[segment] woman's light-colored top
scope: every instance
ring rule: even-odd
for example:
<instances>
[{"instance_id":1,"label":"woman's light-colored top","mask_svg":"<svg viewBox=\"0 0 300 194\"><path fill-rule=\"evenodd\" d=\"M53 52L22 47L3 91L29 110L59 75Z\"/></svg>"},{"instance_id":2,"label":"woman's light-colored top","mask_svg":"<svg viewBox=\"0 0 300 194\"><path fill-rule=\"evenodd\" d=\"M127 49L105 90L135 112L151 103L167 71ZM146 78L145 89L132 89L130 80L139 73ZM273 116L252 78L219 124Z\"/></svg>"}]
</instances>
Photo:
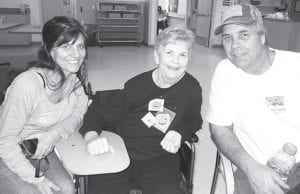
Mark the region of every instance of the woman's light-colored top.
<instances>
[{"instance_id":1,"label":"woman's light-colored top","mask_svg":"<svg viewBox=\"0 0 300 194\"><path fill-rule=\"evenodd\" d=\"M0 107L0 157L12 171L19 175L20 178L29 183L34 183L40 181L40 179L34 177L35 169L25 157L22 153L19 143L28 136L33 133L40 131L54 130L60 135L62 140L66 138L81 126L83 117L87 109L88 98L81 85L77 90L72 92L58 103L51 102L46 94L44 82L41 76L44 76L42 69L38 68L32 68L17 76L8 89L6 95L5 100ZM74 73L72 79L75 83L78 79Z\"/></svg>"}]
</instances>

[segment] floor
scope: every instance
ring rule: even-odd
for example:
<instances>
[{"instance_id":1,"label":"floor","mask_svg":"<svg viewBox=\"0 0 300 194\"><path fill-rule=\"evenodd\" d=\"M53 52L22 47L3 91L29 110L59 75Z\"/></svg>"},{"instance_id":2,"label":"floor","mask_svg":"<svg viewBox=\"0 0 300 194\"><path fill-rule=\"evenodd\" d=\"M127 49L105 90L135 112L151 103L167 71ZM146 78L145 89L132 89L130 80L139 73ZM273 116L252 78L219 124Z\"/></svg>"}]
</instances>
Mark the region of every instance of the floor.
<instances>
[{"instance_id":1,"label":"floor","mask_svg":"<svg viewBox=\"0 0 300 194\"><path fill-rule=\"evenodd\" d=\"M106 46L102 47L88 47L88 65L89 79L92 84L93 90L100 90L122 88L125 81L134 76L140 73L151 69L155 67L153 56L153 49L145 46ZM216 149L210 138L207 122L204 122L203 127L198 134L200 141L197 143L196 162L194 184L194 194L209 194L212 178L215 159ZM196 44L194 48L192 59L187 71L199 80L200 83L203 90L203 97L202 114L204 118L206 114L207 104L211 78L216 65L224 56L223 50L220 48L209 48ZM32 47L0 47L0 63L6 62L10 62L13 67L22 67L27 62L36 59L37 55L38 46L34 46ZM221 178L218 184L216 194L225 194L224 183Z\"/></svg>"}]
</instances>

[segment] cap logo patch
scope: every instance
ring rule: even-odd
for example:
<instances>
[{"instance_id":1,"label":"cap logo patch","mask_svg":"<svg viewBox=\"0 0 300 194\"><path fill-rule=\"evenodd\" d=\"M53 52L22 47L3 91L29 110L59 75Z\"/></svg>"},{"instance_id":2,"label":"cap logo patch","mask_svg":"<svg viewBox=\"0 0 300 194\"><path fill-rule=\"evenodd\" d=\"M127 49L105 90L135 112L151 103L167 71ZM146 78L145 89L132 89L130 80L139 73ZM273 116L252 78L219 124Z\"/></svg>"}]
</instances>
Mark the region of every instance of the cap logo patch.
<instances>
[{"instance_id":1,"label":"cap logo patch","mask_svg":"<svg viewBox=\"0 0 300 194\"><path fill-rule=\"evenodd\" d=\"M229 19L230 18L239 16L243 16L243 12L241 8L242 7L236 7L240 9L232 9L230 12L226 11L228 12L223 12L223 13L221 21L223 22Z\"/></svg>"}]
</instances>

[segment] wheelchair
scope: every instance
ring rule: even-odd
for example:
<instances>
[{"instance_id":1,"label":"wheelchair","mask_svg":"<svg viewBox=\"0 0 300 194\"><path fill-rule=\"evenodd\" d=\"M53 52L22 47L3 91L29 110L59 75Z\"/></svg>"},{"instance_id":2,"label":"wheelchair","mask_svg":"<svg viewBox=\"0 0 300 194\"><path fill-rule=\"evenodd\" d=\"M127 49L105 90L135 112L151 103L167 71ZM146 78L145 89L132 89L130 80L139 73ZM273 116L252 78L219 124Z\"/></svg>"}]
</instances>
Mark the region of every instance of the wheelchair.
<instances>
[{"instance_id":1,"label":"wheelchair","mask_svg":"<svg viewBox=\"0 0 300 194\"><path fill-rule=\"evenodd\" d=\"M182 182L181 180L180 186L183 190L185 194L192 194L193 192L193 184L194 168L194 164L196 153L195 155L196 151L195 143L199 142L197 141L199 140L197 135L195 134L193 134L192 138L184 143L181 147L178 152L180 159L180 169L182 177Z\"/></svg>"},{"instance_id":2,"label":"wheelchair","mask_svg":"<svg viewBox=\"0 0 300 194\"><path fill-rule=\"evenodd\" d=\"M180 161L180 165L181 177L180 187L183 191L184 194L192 194L193 190L194 163L196 152L195 143L197 143L199 139L197 135L193 134L192 138L189 140L183 143L177 154L179 154ZM104 104L110 99L117 97L121 90L119 89L110 90L98 91L94 93L92 92L90 83L89 85L88 83L88 92L89 98L92 102L93 103L89 106L99 106L100 104ZM142 194L142 193L139 189L134 186L133 187L130 193L131 194ZM94 119L98 120L96 118L88 118L90 119ZM93 117L93 115L90 115L90 117ZM117 99L114 101L118 101ZM88 121L83 121L86 122Z\"/></svg>"}]
</instances>

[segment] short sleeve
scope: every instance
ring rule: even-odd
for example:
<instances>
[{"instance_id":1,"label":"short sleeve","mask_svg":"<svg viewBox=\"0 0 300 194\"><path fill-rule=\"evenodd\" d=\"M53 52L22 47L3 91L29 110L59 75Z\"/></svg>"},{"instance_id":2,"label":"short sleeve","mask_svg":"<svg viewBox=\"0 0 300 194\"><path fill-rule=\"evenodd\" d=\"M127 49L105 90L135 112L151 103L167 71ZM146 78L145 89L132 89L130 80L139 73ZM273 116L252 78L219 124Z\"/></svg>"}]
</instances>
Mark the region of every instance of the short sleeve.
<instances>
[{"instance_id":1,"label":"short sleeve","mask_svg":"<svg viewBox=\"0 0 300 194\"><path fill-rule=\"evenodd\" d=\"M207 121L213 124L221 126L228 126L232 125L232 99L230 96L230 91L231 89L229 83L226 66L226 61L222 60L217 66L211 83L211 90L209 96L209 101L208 112L206 118Z\"/></svg>"}]
</instances>

